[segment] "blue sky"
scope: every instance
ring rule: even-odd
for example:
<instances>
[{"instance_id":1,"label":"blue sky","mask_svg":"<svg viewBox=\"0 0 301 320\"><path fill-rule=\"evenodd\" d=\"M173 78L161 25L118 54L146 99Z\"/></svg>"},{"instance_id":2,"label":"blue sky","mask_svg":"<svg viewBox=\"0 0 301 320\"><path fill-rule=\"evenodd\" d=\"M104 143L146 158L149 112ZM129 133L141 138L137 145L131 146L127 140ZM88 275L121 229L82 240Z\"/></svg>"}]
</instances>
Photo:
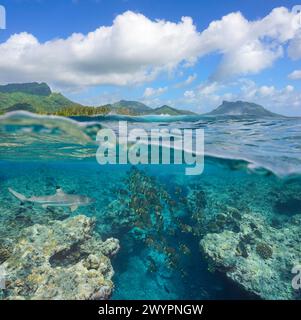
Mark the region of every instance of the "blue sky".
<instances>
[{"instance_id":1,"label":"blue sky","mask_svg":"<svg viewBox=\"0 0 301 320\"><path fill-rule=\"evenodd\" d=\"M5 6L7 13L7 29L0 31L0 82L46 81L56 91L60 91L72 99L88 105L98 105L123 99L143 101L152 107L167 104L181 108L194 110L201 113L212 109L220 104L222 100L246 100L259 103L273 111L291 115L301 115L301 20L297 13L290 10L299 2L270 0L265 1L249 0L242 1L230 0L222 2L215 0L207 1L141 0L0 0L0 5Z\"/></svg>"}]
</instances>

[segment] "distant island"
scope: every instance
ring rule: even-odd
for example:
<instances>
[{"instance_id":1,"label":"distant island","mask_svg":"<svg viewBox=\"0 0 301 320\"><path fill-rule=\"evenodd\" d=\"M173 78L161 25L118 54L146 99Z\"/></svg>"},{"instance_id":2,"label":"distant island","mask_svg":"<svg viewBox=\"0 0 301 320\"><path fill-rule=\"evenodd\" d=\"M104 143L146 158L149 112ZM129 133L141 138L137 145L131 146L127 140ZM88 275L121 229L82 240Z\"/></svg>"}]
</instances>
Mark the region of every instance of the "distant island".
<instances>
[{"instance_id":1,"label":"distant island","mask_svg":"<svg viewBox=\"0 0 301 320\"><path fill-rule=\"evenodd\" d=\"M59 93L54 93L46 83L40 83L34 82L32 83L14 84L0 85L0 113L4 113L12 111L23 110L40 114L67 116L82 116L105 115L110 114L136 116L149 115L168 115L172 116L185 115L196 115L196 113L186 110L177 109L166 105L156 108L152 108L140 102L122 100L116 103L99 106L84 106L78 103L73 102ZM254 103L242 101L231 102L227 101L223 101L221 105L209 113L203 114L206 116L244 116L267 117L282 117L266 109L262 106Z\"/></svg>"},{"instance_id":2,"label":"distant island","mask_svg":"<svg viewBox=\"0 0 301 320\"><path fill-rule=\"evenodd\" d=\"M47 114L65 116L82 116L114 114L135 116L144 115L195 115L192 111L181 110L165 105L158 108L152 108L140 102L122 100L118 102L101 106L84 106L78 103L73 102L59 93L53 93L50 88L46 83L37 83L32 83L0 85L0 113L4 113L12 111L23 110L40 114Z\"/></svg>"},{"instance_id":3,"label":"distant island","mask_svg":"<svg viewBox=\"0 0 301 320\"><path fill-rule=\"evenodd\" d=\"M221 105L212 111L206 114L208 115L219 116L249 116L264 117L268 117L281 116L279 115L271 112L264 108L263 106L253 103L242 101L231 102L227 101L223 101Z\"/></svg>"}]
</instances>

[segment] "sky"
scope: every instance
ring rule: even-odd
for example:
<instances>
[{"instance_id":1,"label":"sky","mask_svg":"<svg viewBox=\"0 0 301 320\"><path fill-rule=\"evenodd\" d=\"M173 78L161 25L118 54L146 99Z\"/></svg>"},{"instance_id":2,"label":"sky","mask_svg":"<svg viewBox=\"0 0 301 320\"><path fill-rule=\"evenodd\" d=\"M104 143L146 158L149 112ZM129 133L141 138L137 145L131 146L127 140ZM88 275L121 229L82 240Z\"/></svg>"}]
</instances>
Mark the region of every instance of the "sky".
<instances>
[{"instance_id":1,"label":"sky","mask_svg":"<svg viewBox=\"0 0 301 320\"><path fill-rule=\"evenodd\" d=\"M301 115L301 15L298 1L258 0L197 1L193 0L56 0L0 0L0 5L6 8L6 30L0 29L0 84L38 81L48 83L54 91L61 92L69 98L82 104L96 106L121 100L137 100L156 108L164 104L201 113L214 109L224 100L231 101L242 100L258 103L272 111L288 115Z\"/></svg>"}]
</instances>

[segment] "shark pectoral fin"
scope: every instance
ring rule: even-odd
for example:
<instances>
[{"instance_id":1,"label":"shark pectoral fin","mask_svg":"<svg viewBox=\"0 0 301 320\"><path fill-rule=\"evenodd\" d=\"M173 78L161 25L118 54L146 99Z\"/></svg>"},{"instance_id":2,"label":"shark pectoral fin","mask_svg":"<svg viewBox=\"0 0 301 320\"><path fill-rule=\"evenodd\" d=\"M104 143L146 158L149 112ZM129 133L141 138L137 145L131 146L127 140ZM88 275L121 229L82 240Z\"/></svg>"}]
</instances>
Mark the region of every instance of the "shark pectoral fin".
<instances>
[{"instance_id":1,"label":"shark pectoral fin","mask_svg":"<svg viewBox=\"0 0 301 320\"><path fill-rule=\"evenodd\" d=\"M74 205L70 206L70 208L71 212L73 212L78 209L78 205Z\"/></svg>"},{"instance_id":2,"label":"shark pectoral fin","mask_svg":"<svg viewBox=\"0 0 301 320\"><path fill-rule=\"evenodd\" d=\"M48 205L47 204L43 204L42 207L43 209L47 209L48 207Z\"/></svg>"}]
</instances>

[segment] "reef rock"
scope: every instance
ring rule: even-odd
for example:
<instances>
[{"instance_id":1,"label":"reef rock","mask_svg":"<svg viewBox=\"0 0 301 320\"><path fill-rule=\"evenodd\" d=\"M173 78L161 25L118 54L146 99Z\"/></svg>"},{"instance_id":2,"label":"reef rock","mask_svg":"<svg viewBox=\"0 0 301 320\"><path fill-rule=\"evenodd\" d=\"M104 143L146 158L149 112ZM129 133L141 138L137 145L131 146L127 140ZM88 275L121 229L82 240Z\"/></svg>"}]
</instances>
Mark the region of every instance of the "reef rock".
<instances>
[{"instance_id":1,"label":"reef rock","mask_svg":"<svg viewBox=\"0 0 301 320\"><path fill-rule=\"evenodd\" d=\"M112 293L113 285L111 279L114 273L109 257L117 253L119 249L119 241L113 238L103 241L93 233L94 220L82 215L62 221L55 221L47 225L36 224L23 230L14 247L12 253L6 261L0 266L6 270L6 288L4 292L4 298L9 299L54 299L63 300L68 299L72 300L93 299L108 299Z\"/></svg>"},{"instance_id":2,"label":"reef rock","mask_svg":"<svg viewBox=\"0 0 301 320\"><path fill-rule=\"evenodd\" d=\"M290 272L294 266L300 264L301 260L301 248L300 244L301 226L301 215L295 215L290 222L285 224L280 228L275 229L259 214L251 213L253 214L244 214L241 219L236 221L238 227L235 231L227 229L219 233L209 233L200 242L201 248L209 262L210 267L224 273L228 278L236 283L248 292L257 296L263 299L296 299L300 298L300 291L294 290L291 283L294 275Z\"/></svg>"}]
</instances>

